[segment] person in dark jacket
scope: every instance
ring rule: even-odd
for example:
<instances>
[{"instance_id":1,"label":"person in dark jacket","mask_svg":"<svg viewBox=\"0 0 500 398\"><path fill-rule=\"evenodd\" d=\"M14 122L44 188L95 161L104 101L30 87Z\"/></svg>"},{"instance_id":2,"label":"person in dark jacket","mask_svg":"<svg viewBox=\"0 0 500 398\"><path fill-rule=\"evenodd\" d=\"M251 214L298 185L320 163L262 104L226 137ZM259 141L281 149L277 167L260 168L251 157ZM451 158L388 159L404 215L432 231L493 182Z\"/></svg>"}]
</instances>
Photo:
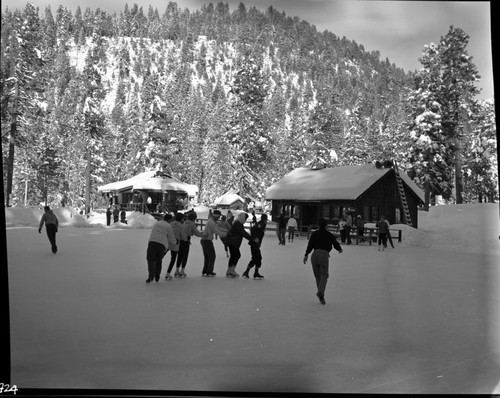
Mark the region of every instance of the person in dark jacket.
<instances>
[{"instance_id":1,"label":"person in dark jacket","mask_svg":"<svg viewBox=\"0 0 500 398\"><path fill-rule=\"evenodd\" d=\"M385 217L386 216L382 215L380 221L375 225L378 229L378 250L380 251L382 245L382 252L386 247L387 249L387 236L389 232L389 225L387 221L386 222Z\"/></svg>"},{"instance_id":2,"label":"person in dark jacket","mask_svg":"<svg viewBox=\"0 0 500 398\"><path fill-rule=\"evenodd\" d=\"M286 238L285 240L286 235L287 221L288 221L283 212L280 215L278 222L277 229L278 236L280 245L285 245L285 244Z\"/></svg>"},{"instance_id":3,"label":"person in dark jacket","mask_svg":"<svg viewBox=\"0 0 500 398\"><path fill-rule=\"evenodd\" d=\"M251 239L249 243L251 250L251 254L252 258L248 265L246 271L241 275L246 279L248 279L250 270L255 266L255 269L253 279L261 279L265 278L258 272L261 266L262 260L262 255L260 249L265 232L265 230L267 223L267 215L262 213L260 220L255 224L254 224L250 230Z\"/></svg>"},{"instance_id":4,"label":"person in dark jacket","mask_svg":"<svg viewBox=\"0 0 500 398\"><path fill-rule=\"evenodd\" d=\"M38 232L41 233L42 228L45 223L47 236L51 244L52 252L55 254L57 251L56 238L56 234L58 231L58 227L59 223L57 218L49 206L45 206L44 209L45 212L42 217L39 226Z\"/></svg>"},{"instance_id":5,"label":"person in dark jacket","mask_svg":"<svg viewBox=\"0 0 500 398\"><path fill-rule=\"evenodd\" d=\"M225 276L232 278L239 277L239 275L235 269L238 262L241 256L240 248L243 238L245 238L250 241L252 238L250 234L244 230L244 225L248 217L248 213L240 213L237 218L233 223L228 233L227 238L227 243L229 247L230 255L228 263L228 269Z\"/></svg>"},{"instance_id":6,"label":"person in dark jacket","mask_svg":"<svg viewBox=\"0 0 500 398\"><path fill-rule=\"evenodd\" d=\"M111 220L112 212L110 207L109 206L106 212L107 227L108 226L110 226Z\"/></svg>"},{"instance_id":7,"label":"person in dark jacket","mask_svg":"<svg viewBox=\"0 0 500 398\"><path fill-rule=\"evenodd\" d=\"M122 208L121 212L120 210L120 222L126 224L128 224L126 217L126 213L125 209Z\"/></svg>"},{"instance_id":8,"label":"person in dark jacket","mask_svg":"<svg viewBox=\"0 0 500 398\"><path fill-rule=\"evenodd\" d=\"M325 291L329 274L329 254L333 247L341 254L343 251L333 234L326 230L327 222L323 217L318 221L319 229L313 232L310 237L303 261L306 265L309 253L313 252L311 256L311 260L313 271L315 277L317 289L317 296L321 304L325 305Z\"/></svg>"},{"instance_id":9,"label":"person in dark jacket","mask_svg":"<svg viewBox=\"0 0 500 398\"><path fill-rule=\"evenodd\" d=\"M119 212L118 206L114 206L116 207L113 210L113 222L116 223L119 221L119 216L120 210Z\"/></svg>"},{"instance_id":10,"label":"person in dark jacket","mask_svg":"<svg viewBox=\"0 0 500 398\"><path fill-rule=\"evenodd\" d=\"M356 220L357 236L358 236L357 241L364 242L365 242L364 235L364 222L361 216L362 215L358 215Z\"/></svg>"}]
</instances>

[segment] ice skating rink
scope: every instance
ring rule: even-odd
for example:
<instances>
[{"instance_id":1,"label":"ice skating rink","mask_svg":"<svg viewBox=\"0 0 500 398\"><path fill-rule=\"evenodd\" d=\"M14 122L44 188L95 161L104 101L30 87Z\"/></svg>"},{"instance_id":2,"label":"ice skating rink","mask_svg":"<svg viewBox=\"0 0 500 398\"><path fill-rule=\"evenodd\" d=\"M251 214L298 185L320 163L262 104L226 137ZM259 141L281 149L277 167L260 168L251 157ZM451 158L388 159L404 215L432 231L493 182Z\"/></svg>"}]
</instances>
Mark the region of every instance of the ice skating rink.
<instances>
[{"instance_id":1,"label":"ice skating rink","mask_svg":"<svg viewBox=\"0 0 500 398\"><path fill-rule=\"evenodd\" d=\"M7 228L10 310L12 381L19 389L32 388L121 389L210 392L393 393L472 393L491 394L500 380L499 313L499 254L479 250L471 253L465 249L396 244L396 248L378 252L376 246L344 246L344 254L332 252L325 307L318 302L310 264L301 264L307 241L304 236L285 246L279 246L275 235L268 233L263 243L263 280L227 279L225 275L227 260L220 241L215 241L217 278L201 278L202 254L199 239L193 238L186 278L147 284L145 253L150 230L61 227L58 236L59 253L52 255L46 235L39 235L35 227L17 226ZM244 243L237 271L241 274L250 258L249 246ZM171 254L166 255L163 274Z\"/></svg>"}]
</instances>

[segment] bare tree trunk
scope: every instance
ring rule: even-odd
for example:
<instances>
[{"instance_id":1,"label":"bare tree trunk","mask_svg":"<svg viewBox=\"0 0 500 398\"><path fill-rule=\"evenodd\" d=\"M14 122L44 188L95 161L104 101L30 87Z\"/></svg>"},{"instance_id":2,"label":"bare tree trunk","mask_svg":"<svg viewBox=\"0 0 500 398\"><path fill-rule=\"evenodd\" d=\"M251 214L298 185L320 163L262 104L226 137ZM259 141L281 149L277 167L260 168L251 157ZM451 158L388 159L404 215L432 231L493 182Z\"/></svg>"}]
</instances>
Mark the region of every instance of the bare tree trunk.
<instances>
[{"instance_id":1,"label":"bare tree trunk","mask_svg":"<svg viewBox=\"0 0 500 398\"><path fill-rule=\"evenodd\" d=\"M17 131L18 102L19 94L19 88L17 80L15 80L14 87L13 108L11 114L11 127L9 141L9 152L7 168L6 207L11 206L12 186L13 177L14 163L15 142Z\"/></svg>"},{"instance_id":2,"label":"bare tree trunk","mask_svg":"<svg viewBox=\"0 0 500 398\"><path fill-rule=\"evenodd\" d=\"M424 200L425 198L424 205L424 209L425 211L429 211L430 197L430 183L426 180L424 184Z\"/></svg>"},{"instance_id":3,"label":"bare tree trunk","mask_svg":"<svg viewBox=\"0 0 500 398\"><path fill-rule=\"evenodd\" d=\"M460 144L460 140L458 136L454 138L457 150L455 157L455 179L456 201L457 204L463 204L463 182L462 165L462 161Z\"/></svg>"},{"instance_id":4,"label":"bare tree trunk","mask_svg":"<svg viewBox=\"0 0 500 398\"><path fill-rule=\"evenodd\" d=\"M91 172L90 167L91 169L90 152L90 146L87 146L87 158L86 177L85 198L85 213L88 214L90 213L90 199L91 179Z\"/></svg>"}]
</instances>

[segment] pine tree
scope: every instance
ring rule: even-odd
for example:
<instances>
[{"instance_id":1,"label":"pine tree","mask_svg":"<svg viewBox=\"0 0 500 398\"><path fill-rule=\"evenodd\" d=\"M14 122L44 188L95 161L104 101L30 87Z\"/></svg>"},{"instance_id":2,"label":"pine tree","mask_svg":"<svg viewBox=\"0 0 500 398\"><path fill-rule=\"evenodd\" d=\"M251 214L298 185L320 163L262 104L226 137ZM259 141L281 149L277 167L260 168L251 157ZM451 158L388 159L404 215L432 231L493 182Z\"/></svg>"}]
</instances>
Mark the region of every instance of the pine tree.
<instances>
[{"instance_id":1,"label":"pine tree","mask_svg":"<svg viewBox=\"0 0 500 398\"><path fill-rule=\"evenodd\" d=\"M8 161L7 165L6 205L10 207L10 197L12 193L12 181L14 173L14 154L16 145L22 140L22 135L26 136L28 133L19 122L24 114L37 107L35 99L35 93L37 89L37 73L43 64L42 52L40 48L41 38L40 22L37 11L29 2L22 13L16 11L13 16L15 20L11 26L10 34L7 40L8 44L3 49L8 59L8 63L3 65L9 69L9 76L3 85L2 106L6 106L6 110L10 112L10 132ZM21 133L21 137L18 136L18 128Z\"/></svg>"},{"instance_id":2,"label":"pine tree","mask_svg":"<svg viewBox=\"0 0 500 398\"><path fill-rule=\"evenodd\" d=\"M444 189L444 198L449 198L452 194L451 190L454 184L456 203L462 203L462 167L461 142L464 138L465 126L470 119L476 106L475 97L479 92L475 85L479 78L476 68L466 50L469 37L462 29L456 29L451 26L446 36L442 37L439 44L426 46L420 61L424 67L416 74L415 85L416 94L413 98L417 100L414 116L422 121L421 115L427 112L428 106L432 107L431 112L438 112L440 127L440 132L435 136L428 136L431 140L428 146L439 148L440 153L435 155L435 150L425 150L418 155L425 153L422 161L426 163L428 168L435 160L434 156L438 156L440 163L444 161L445 171L435 171L437 180L432 181L428 180L432 173L427 173L425 179L427 181L426 190L439 187ZM453 173L456 177L453 185ZM435 101L437 107L430 101ZM423 149L421 145L416 147Z\"/></svg>"},{"instance_id":3,"label":"pine tree","mask_svg":"<svg viewBox=\"0 0 500 398\"><path fill-rule=\"evenodd\" d=\"M268 89L257 60L251 52L247 51L240 59L239 66L230 91L233 96L231 111L231 122L229 128L224 135L233 150L232 164L234 164L233 183L243 196L247 193L254 195L263 189L259 186L260 174L264 169L268 157L269 137L263 122L263 106L267 96Z\"/></svg>"},{"instance_id":4,"label":"pine tree","mask_svg":"<svg viewBox=\"0 0 500 398\"><path fill-rule=\"evenodd\" d=\"M486 101L481 104L480 109L473 121L471 127L473 130L464 146L464 160L465 166L464 177L464 182L466 197L469 201L476 199L481 203L485 201L493 202L498 199L498 168L497 147L494 105L492 101Z\"/></svg>"}]
</instances>

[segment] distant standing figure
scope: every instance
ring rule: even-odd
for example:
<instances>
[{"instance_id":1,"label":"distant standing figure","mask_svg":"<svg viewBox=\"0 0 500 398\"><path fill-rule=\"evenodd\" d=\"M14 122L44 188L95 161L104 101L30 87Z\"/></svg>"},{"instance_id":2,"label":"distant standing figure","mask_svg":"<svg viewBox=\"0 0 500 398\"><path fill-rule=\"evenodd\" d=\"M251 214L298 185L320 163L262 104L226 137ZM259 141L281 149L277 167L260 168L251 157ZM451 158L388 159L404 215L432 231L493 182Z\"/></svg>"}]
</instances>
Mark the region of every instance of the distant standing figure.
<instances>
[{"instance_id":1,"label":"distant standing figure","mask_svg":"<svg viewBox=\"0 0 500 398\"><path fill-rule=\"evenodd\" d=\"M149 238L147 252L148 276L146 283L151 283L154 279L157 283L159 280L162 268L162 261L168 250L169 245L176 243L174 232L170 223L172 216L171 214L167 213L162 220L157 221L154 225Z\"/></svg>"},{"instance_id":2,"label":"distant standing figure","mask_svg":"<svg viewBox=\"0 0 500 398\"><path fill-rule=\"evenodd\" d=\"M356 222L357 234L358 238L357 241L364 242L365 242L364 235L364 222L360 215L358 215L357 218Z\"/></svg>"},{"instance_id":3,"label":"distant standing figure","mask_svg":"<svg viewBox=\"0 0 500 398\"><path fill-rule=\"evenodd\" d=\"M260 221L253 225L250 231L251 239L249 243L251 250L251 254L252 258L248 265L246 271L241 275L246 279L248 279L250 270L255 266L255 269L253 279L263 279L264 277L259 273L262 263L262 255L260 249L265 232L265 230L267 223L267 214L262 214Z\"/></svg>"},{"instance_id":4,"label":"distant standing figure","mask_svg":"<svg viewBox=\"0 0 500 398\"><path fill-rule=\"evenodd\" d=\"M54 255L57 251L56 238L56 234L58 231L58 227L59 223L57 218L49 206L44 206L44 213L41 219L39 226L38 232L41 233L42 228L45 223L47 236L51 244L51 248Z\"/></svg>"},{"instance_id":5,"label":"distant standing figure","mask_svg":"<svg viewBox=\"0 0 500 398\"><path fill-rule=\"evenodd\" d=\"M329 254L333 247L341 254L343 251L333 234L326 230L327 222L323 217L318 221L319 229L311 234L303 261L305 265L307 263L308 255L313 251L311 258L312 267L316 282L317 290L317 296L321 304L325 305L325 291L329 275Z\"/></svg>"},{"instance_id":6,"label":"distant standing figure","mask_svg":"<svg viewBox=\"0 0 500 398\"><path fill-rule=\"evenodd\" d=\"M127 220L126 219L126 212L123 208L120 213L120 221L121 223L128 224Z\"/></svg>"},{"instance_id":7,"label":"distant standing figure","mask_svg":"<svg viewBox=\"0 0 500 398\"><path fill-rule=\"evenodd\" d=\"M346 240L346 231L345 227L346 225L346 221L344 217L342 215L338 223L339 227L341 242L343 244L345 244Z\"/></svg>"},{"instance_id":8,"label":"distant standing figure","mask_svg":"<svg viewBox=\"0 0 500 398\"><path fill-rule=\"evenodd\" d=\"M385 221L386 222L388 227L387 236L388 241L393 249L395 248L393 244L392 235L391 237L390 228L390 224L388 220L386 218Z\"/></svg>"},{"instance_id":9,"label":"distant standing figure","mask_svg":"<svg viewBox=\"0 0 500 398\"><path fill-rule=\"evenodd\" d=\"M112 212L110 207L108 207L106 213L107 226L110 226L111 220Z\"/></svg>"},{"instance_id":10,"label":"distant standing figure","mask_svg":"<svg viewBox=\"0 0 500 398\"><path fill-rule=\"evenodd\" d=\"M227 220L230 226L232 226L233 223L235 218L232 212L230 211L232 210L228 210L227 215Z\"/></svg>"},{"instance_id":11,"label":"distant standing figure","mask_svg":"<svg viewBox=\"0 0 500 398\"><path fill-rule=\"evenodd\" d=\"M113 210L113 222L115 223L119 221L119 212L120 214L118 207L119 206L115 206Z\"/></svg>"},{"instance_id":12,"label":"distant standing figure","mask_svg":"<svg viewBox=\"0 0 500 398\"><path fill-rule=\"evenodd\" d=\"M345 218L346 220L345 230L346 238L346 244L349 245L352 243L350 233L351 233L352 225L352 217L348 212Z\"/></svg>"},{"instance_id":13,"label":"distant standing figure","mask_svg":"<svg viewBox=\"0 0 500 398\"><path fill-rule=\"evenodd\" d=\"M295 231L297 228L297 222L292 213L287 223L288 237L288 239L289 243L294 241L294 235Z\"/></svg>"},{"instance_id":14,"label":"distant standing figure","mask_svg":"<svg viewBox=\"0 0 500 398\"><path fill-rule=\"evenodd\" d=\"M277 229L279 241L280 246L281 245L285 245L287 221L283 212L280 215L278 222Z\"/></svg>"},{"instance_id":15,"label":"distant standing figure","mask_svg":"<svg viewBox=\"0 0 500 398\"><path fill-rule=\"evenodd\" d=\"M223 230L217 226L217 222L221 216L221 211L217 209L213 211L212 216L208 219L203 232L205 236L200 239L204 256L204 264L202 272L202 276L212 277L216 276L214 269L216 257L215 249L213 243L215 233L221 237L226 237L227 231Z\"/></svg>"},{"instance_id":16,"label":"distant standing figure","mask_svg":"<svg viewBox=\"0 0 500 398\"><path fill-rule=\"evenodd\" d=\"M376 226L378 229L378 248L379 252L382 248L382 252L386 247L387 249L387 235L389 231L389 226L385 219L385 215L382 215L379 222L377 222Z\"/></svg>"}]
</instances>

